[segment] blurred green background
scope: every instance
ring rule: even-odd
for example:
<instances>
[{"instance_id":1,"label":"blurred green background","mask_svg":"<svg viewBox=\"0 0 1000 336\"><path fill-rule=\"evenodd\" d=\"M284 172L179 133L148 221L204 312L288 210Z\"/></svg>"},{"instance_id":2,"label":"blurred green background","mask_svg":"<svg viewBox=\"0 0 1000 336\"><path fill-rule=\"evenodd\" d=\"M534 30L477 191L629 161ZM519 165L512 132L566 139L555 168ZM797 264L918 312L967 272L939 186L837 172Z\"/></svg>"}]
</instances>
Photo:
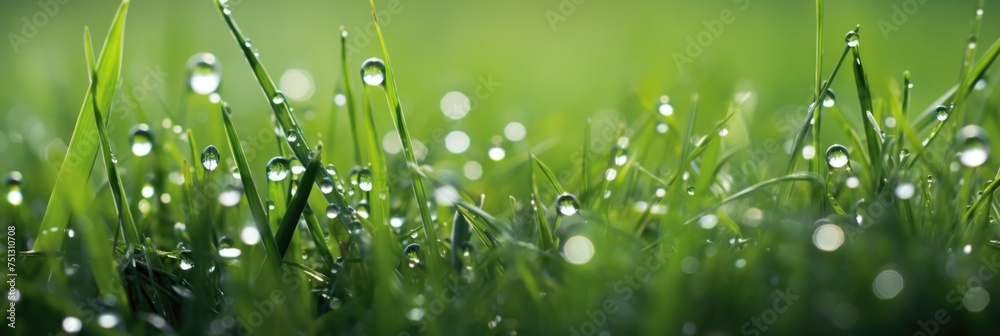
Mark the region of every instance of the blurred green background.
<instances>
[{"instance_id":1,"label":"blurred green background","mask_svg":"<svg viewBox=\"0 0 1000 336\"><path fill-rule=\"evenodd\" d=\"M401 0L390 10L388 1L377 1L404 105L414 137L432 148L453 128L470 134L472 146L463 155L437 151L432 164L459 172L468 159L483 161L484 176L507 169L504 163L523 163L528 143L558 171L570 168L569 153L580 147L585 119L600 112L625 114L622 123L664 95L674 97L678 111L688 111L687 98L696 91L702 95L702 108L717 116L733 92L750 89L758 92L757 111L731 139L759 139L739 132L773 132L776 113L807 104L812 95L815 40L813 1L714 0L710 1L524 1L469 1ZM0 28L9 40L0 50L0 156L23 159L29 152L47 161L59 160L67 143L88 83L82 42L83 26L89 26L99 48L118 1L65 1L54 15L35 18L38 32L25 31L25 21L46 12L37 1L3 1ZM199 135L216 126L216 139L199 138L199 145L224 142L211 105L193 105L188 116L177 116L184 99L188 57L201 51L215 54L223 65L222 97L232 104L237 124L247 134L269 126L269 106L211 0L151 1L137 0L132 3L127 22L122 90L151 92L138 101L156 127L167 114ZM911 1L917 12L901 16L895 11L904 1L829 1L826 14L824 78L842 49L844 33L861 23L867 69L876 95L887 99L889 86L900 81L903 70L911 70L916 87L912 105L923 108L956 82L975 1ZM325 134L322 141L338 143L331 160L341 167L351 167L345 112L330 103L340 80L338 28L342 24L351 32L352 66L378 54L374 34L364 32L371 19L367 1L282 1L230 0L245 33L251 38L276 82L287 69L297 68L310 72L316 91L308 100L292 102L308 130L334 110L340 120L333 138ZM499 83L486 99L475 99L472 112L462 121L452 121L441 114L440 99L448 91L461 91L472 98L484 79ZM490 162L486 153L494 136L503 135L503 125L515 120L527 126L527 142L509 153L507 162ZM735 18L681 70L675 61L706 28L705 21L718 20L727 9ZM125 148L129 128L139 121L125 104L117 103L112 118L114 147ZM853 82L846 71L832 87L842 92L837 102L856 109ZM1000 36L1000 20L993 20L988 6L980 40L984 45ZM381 97L375 96L380 132L391 129ZM25 170L22 159L0 160L0 171ZM46 199L48 189L28 187L28 199ZM162 82L153 80L146 91L141 85L156 69L165 74ZM897 31L883 31L878 22L891 23L906 18ZM261 168L271 153L253 159ZM43 179L35 172L28 172L25 181ZM468 186L479 193L488 183ZM12 34L26 38L15 45ZM557 12L563 20L550 21Z\"/></svg>"}]
</instances>

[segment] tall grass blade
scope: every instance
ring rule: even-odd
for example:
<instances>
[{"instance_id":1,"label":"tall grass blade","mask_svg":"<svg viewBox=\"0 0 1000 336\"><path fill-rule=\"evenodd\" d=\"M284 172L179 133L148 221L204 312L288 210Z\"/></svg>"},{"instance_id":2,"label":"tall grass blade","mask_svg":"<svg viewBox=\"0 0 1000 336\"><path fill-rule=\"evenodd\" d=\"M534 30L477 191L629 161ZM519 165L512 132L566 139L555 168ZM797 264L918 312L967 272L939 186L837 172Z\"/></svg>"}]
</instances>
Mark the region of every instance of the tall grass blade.
<instances>
[{"instance_id":1,"label":"tall grass blade","mask_svg":"<svg viewBox=\"0 0 1000 336\"><path fill-rule=\"evenodd\" d=\"M129 0L123 0L113 21L98 60L96 70L98 83L103 83L101 87L88 90L82 106L64 159L57 178L54 184L46 211L39 230L64 230L71 215L70 202L80 202L75 198L71 197L72 193L67 192L67 188L78 188L81 181L87 181L92 171L99 144L98 135L92 109L94 105L90 100L96 100L96 105L103 110L109 111L117 89L120 76L123 50L124 26ZM37 251L55 251L60 249L65 235L54 234L50 235L41 235L36 239L33 249Z\"/></svg>"}]
</instances>

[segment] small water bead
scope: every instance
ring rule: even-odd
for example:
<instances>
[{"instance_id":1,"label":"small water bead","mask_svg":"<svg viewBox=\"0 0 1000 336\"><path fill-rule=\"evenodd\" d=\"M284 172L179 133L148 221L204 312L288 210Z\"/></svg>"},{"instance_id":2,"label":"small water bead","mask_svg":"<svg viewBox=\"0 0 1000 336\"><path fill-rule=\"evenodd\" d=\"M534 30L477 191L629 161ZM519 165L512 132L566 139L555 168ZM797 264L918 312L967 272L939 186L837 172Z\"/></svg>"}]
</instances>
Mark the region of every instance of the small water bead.
<instances>
[{"instance_id":1,"label":"small water bead","mask_svg":"<svg viewBox=\"0 0 1000 336\"><path fill-rule=\"evenodd\" d=\"M728 135L729 133L729 132L728 128L722 128L718 133L720 137L724 137Z\"/></svg>"},{"instance_id":2,"label":"small water bead","mask_svg":"<svg viewBox=\"0 0 1000 336\"><path fill-rule=\"evenodd\" d=\"M237 248L233 247L234 243L233 239L227 236L224 236L218 239L218 253L220 257L226 258L230 258L230 259L239 257L241 254L241 250Z\"/></svg>"},{"instance_id":3,"label":"small water bead","mask_svg":"<svg viewBox=\"0 0 1000 336\"><path fill-rule=\"evenodd\" d=\"M695 188L693 186L689 186L687 189L687 194L693 196L695 193Z\"/></svg>"},{"instance_id":4,"label":"small water bead","mask_svg":"<svg viewBox=\"0 0 1000 336\"><path fill-rule=\"evenodd\" d=\"M113 163L117 163L118 162L117 157L113 152L111 155L110 153L111 158L111 162Z\"/></svg>"},{"instance_id":5,"label":"small water bead","mask_svg":"<svg viewBox=\"0 0 1000 336\"><path fill-rule=\"evenodd\" d=\"M846 147L836 144L829 147L826 153L826 160L831 171L842 168L848 165L850 161L849 157L849 153Z\"/></svg>"},{"instance_id":6,"label":"small water bead","mask_svg":"<svg viewBox=\"0 0 1000 336\"><path fill-rule=\"evenodd\" d=\"M557 209L560 214L564 216L571 216L578 213L580 207L578 202L575 196L569 193L562 193L556 198Z\"/></svg>"},{"instance_id":7,"label":"small water bead","mask_svg":"<svg viewBox=\"0 0 1000 336\"><path fill-rule=\"evenodd\" d=\"M618 147L616 151L616 154L613 161L616 166L624 166L628 159L627 149Z\"/></svg>"},{"instance_id":8,"label":"small water bead","mask_svg":"<svg viewBox=\"0 0 1000 336\"><path fill-rule=\"evenodd\" d=\"M200 95L207 95L216 92L221 82L221 65L217 58L211 53L199 53L194 55L189 59L187 64L189 75L188 82L188 86L191 91Z\"/></svg>"},{"instance_id":9,"label":"small water bead","mask_svg":"<svg viewBox=\"0 0 1000 336\"><path fill-rule=\"evenodd\" d=\"M368 192L372 190L373 186L373 174L371 168L362 168L356 176L356 182L353 182L363 191Z\"/></svg>"},{"instance_id":10,"label":"small water bead","mask_svg":"<svg viewBox=\"0 0 1000 336\"><path fill-rule=\"evenodd\" d=\"M362 63L361 70L362 79L367 85L374 86L382 85L385 83L386 71L386 67L383 61L377 58L370 58Z\"/></svg>"},{"instance_id":11,"label":"small water bead","mask_svg":"<svg viewBox=\"0 0 1000 336\"><path fill-rule=\"evenodd\" d=\"M340 208L338 205L334 204L330 204L326 209L326 214L328 218L332 219L337 218L340 212Z\"/></svg>"},{"instance_id":12,"label":"small water bead","mask_svg":"<svg viewBox=\"0 0 1000 336\"><path fill-rule=\"evenodd\" d=\"M666 116L671 116L674 112L674 107L670 104L670 100L668 96L663 96L660 98L660 102L657 108L657 110L661 115Z\"/></svg>"},{"instance_id":13,"label":"small water bead","mask_svg":"<svg viewBox=\"0 0 1000 336\"><path fill-rule=\"evenodd\" d=\"M936 119L940 121L944 121L947 120L950 113L949 108L943 105L939 105L935 110L935 113Z\"/></svg>"},{"instance_id":14,"label":"small water bead","mask_svg":"<svg viewBox=\"0 0 1000 336\"><path fill-rule=\"evenodd\" d=\"M152 133L148 124L139 124L134 126L130 132L130 136L129 140L131 145L131 149L134 155L141 157L148 155L153 150Z\"/></svg>"},{"instance_id":15,"label":"small water bead","mask_svg":"<svg viewBox=\"0 0 1000 336\"><path fill-rule=\"evenodd\" d=\"M859 44L859 34L855 31L850 31L845 37L845 41L848 47L849 47L853 48L858 46Z\"/></svg>"},{"instance_id":16,"label":"small water bead","mask_svg":"<svg viewBox=\"0 0 1000 336\"><path fill-rule=\"evenodd\" d=\"M203 151L201 155L201 159L202 165L206 170L210 171L214 171L218 167L220 158L220 153L218 149L213 145L208 145Z\"/></svg>"},{"instance_id":17,"label":"small water bead","mask_svg":"<svg viewBox=\"0 0 1000 336\"><path fill-rule=\"evenodd\" d=\"M327 178L323 178L325 179L322 179L319 185L320 191L324 194L328 194L332 192L334 188L334 184L331 179Z\"/></svg>"},{"instance_id":18,"label":"small water bead","mask_svg":"<svg viewBox=\"0 0 1000 336\"><path fill-rule=\"evenodd\" d=\"M237 187L233 185L229 185L218 195L218 200L223 206L228 207L233 207L237 205L240 201L242 197L242 191Z\"/></svg>"},{"instance_id":19,"label":"small water bead","mask_svg":"<svg viewBox=\"0 0 1000 336\"><path fill-rule=\"evenodd\" d=\"M981 166L988 160L990 152L989 141L986 131L982 127L975 125L969 125L962 128L957 135L958 141L961 145L961 152L959 156L959 160L965 167L973 168Z\"/></svg>"},{"instance_id":20,"label":"small water bead","mask_svg":"<svg viewBox=\"0 0 1000 336\"><path fill-rule=\"evenodd\" d=\"M272 104L276 105L280 105L284 103L285 101L285 97L282 91L276 91L274 95L272 96L271 100Z\"/></svg>"},{"instance_id":21,"label":"small water bead","mask_svg":"<svg viewBox=\"0 0 1000 336\"><path fill-rule=\"evenodd\" d=\"M358 204L357 208L355 210L356 214L360 217L365 218L369 218L370 213L369 211L369 207L370 209L368 202L364 200L363 200L358 203Z\"/></svg>"},{"instance_id":22,"label":"small water bead","mask_svg":"<svg viewBox=\"0 0 1000 336\"><path fill-rule=\"evenodd\" d=\"M894 192L897 197L901 199L908 199L912 198L915 193L915 186L910 183L904 183L899 185L895 188Z\"/></svg>"},{"instance_id":23,"label":"small water bead","mask_svg":"<svg viewBox=\"0 0 1000 336\"><path fill-rule=\"evenodd\" d=\"M608 181L612 181L617 177L618 171L614 168L608 168L605 172L605 179Z\"/></svg>"},{"instance_id":24,"label":"small water bead","mask_svg":"<svg viewBox=\"0 0 1000 336\"><path fill-rule=\"evenodd\" d=\"M234 180L240 180L242 177L239 170L237 166L233 166L232 168L231 166L230 172Z\"/></svg>"},{"instance_id":25,"label":"small water bead","mask_svg":"<svg viewBox=\"0 0 1000 336\"><path fill-rule=\"evenodd\" d=\"M986 76L984 75L977 80L974 86L974 90L979 91L985 90L988 85L988 82Z\"/></svg>"},{"instance_id":26,"label":"small water bead","mask_svg":"<svg viewBox=\"0 0 1000 336\"><path fill-rule=\"evenodd\" d=\"M291 173L296 176L301 175L305 170L306 169L302 164L297 158L293 156L289 159L290 169Z\"/></svg>"},{"instance_id":27,"label":"small water bead","mask_svg":"<svg viewBox=\"0 0 1000 336\"><path fill-rule=\"evenodd\" d=\"M934 179L932 175L927 175L926 178L928 184L929 184L933 183Z\"/></svg>"},{"instance_id":28,"label":"small water bead","mask_svg":"<svg viewBox=\"0 0 1000 336\"><path fill-rule=\"evenodd\" d=\"M825 95L823 99L822 105L827 108L831 108L831 107L835 106L835 96L834 92L832 88L828 88Z\"/></svg>"},{"instance_id":29,"label":"small water bead","mask_svg":"<svg viewBox=\"0 0 1000 336\"><path fill-rule=\"evenodd\" d=\"M15 206L22 204L23 200L22 187L23 177L21 173L17 171L12 171L5 177L6 195L7 202Z\"/></svg>"},{"instance_id":30,"label":"small water bead","mask_svg":"<svg viewBox=\"0 0 1000 336\"><path fill-rule=\"evenodd\" d=\"M286 140L289 142L295 142L298 140L298 136L297 132L293 130L294 131L289 131L286 136Z\"/></svg>"},{"instance_id":31,"label":"small water bead","mask_svg":"<svg viewBox=\"0 0 1000 336\"><path fill-rule=\"evenodd\" d=\"M289 160L279 156L271 159L268 163L266 167L266 172L267 178L271 181L279 182L284 180L288 177L290 169L290 165Z\"/></svg>"},{"instance_id":32,"label":"small water bead","mask_svg":"<svg viewBox=\"0 0 1000 336\"><path fill-rule=\"evenodd\" d=\"M419 253L421 245L414 243L405 246L403 252L404 256L406 256L408 260L408 267L413 268L420 264Z\"/></svg>"}]
</instances>

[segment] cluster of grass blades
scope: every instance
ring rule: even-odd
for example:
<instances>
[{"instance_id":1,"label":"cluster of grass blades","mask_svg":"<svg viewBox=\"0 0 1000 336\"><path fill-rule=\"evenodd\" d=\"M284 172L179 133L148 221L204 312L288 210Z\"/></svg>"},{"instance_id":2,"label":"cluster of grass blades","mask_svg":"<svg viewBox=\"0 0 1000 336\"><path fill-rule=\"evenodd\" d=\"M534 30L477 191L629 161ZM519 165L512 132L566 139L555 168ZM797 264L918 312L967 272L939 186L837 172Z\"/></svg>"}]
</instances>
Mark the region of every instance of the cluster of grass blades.
<instances>
[{"instance_id":1,"label":"cluster of grass blades","mask_svg":"<svg viewBox=\"0 0 1000 336\"><path fill-rule=\"evenodd\" d=\"M990 174L990 141L982 125L998 103L982 92L991 87L984 79L1000 52L1000 39L980 53L975 43L983 13L980 0L956 86L920 114L909 112L914 89L909 72L885 100L877 99L867 77L859 27L847 32L842 53L824 79L823 0L817 0L816 94L795 137L782 176L742 170L756 139L743 148L727 140L733 120L748 120L756 105L754 92L734 92L723 114L700 108L697 93L688 100L635 104L632 123L613 126L609 149L593 148L591 123L584 131L580 169L566 178L556 174L536 151L521 153L527 175L503 176L503 182L524 181L524 194L471 194L447 174L417 159L374 1L370 2L381 57L362 61L359 75L346 51L347 30L339 32L341 81L351 133L353 166L344 178L329 160L331 144L311 146L309 135L268 73L252 43L237 26L234 10L223 0L214 2L273 112L275 139L267 147L249 143L219 88L218 60L211 55L195 55L180 113L164 120L183 120L187 110L211 108L214 133L168 132L156 138L145 124L135 127L129 144L136 162L118 161L106 128L121 71L127 1L123 1L97 60L86 32L85 46L90 86L41 224L22 208L21 173L8 175L4 222L19 231L18 333L269 335L282 333L411 335L424 334L631 334L896 333L934 332L987 334L995 325L998 255L1000 174ZM390 118L402 148L402 171L394 171L379 141L378 119ZM851 68L860 107L838 105L831 88ZM99 150L106 175L99 187L87 184ZM274 149L266 167L253 166L249 158ZM384 94L390 116L376 115L373 104ZM848 144L827 143L821 134L838 133ZM685 102L690 111L685 117L672 112ZM716 121L710 128L698 127L698 118ZM490 203L509 210L486 212ZM232 161L233 171L219 168Z\"/></svg>"}]
</instances>

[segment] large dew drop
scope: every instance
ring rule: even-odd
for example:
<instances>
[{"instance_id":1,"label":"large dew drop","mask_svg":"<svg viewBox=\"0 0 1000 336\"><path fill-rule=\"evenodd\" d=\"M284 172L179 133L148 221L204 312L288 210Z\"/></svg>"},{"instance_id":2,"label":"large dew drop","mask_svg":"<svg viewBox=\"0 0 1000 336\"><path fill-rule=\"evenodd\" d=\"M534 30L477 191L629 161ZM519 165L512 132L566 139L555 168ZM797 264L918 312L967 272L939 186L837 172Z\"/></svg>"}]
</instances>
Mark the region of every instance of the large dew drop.
<instances>
[{"instance_id":1,"label":"large dew drop","mask_svg":"<svg viewBox=\"0 0 1000 336\"><path fill-rule=\"evenodd\" d=\"M836 144L829 147L826 153L826 160L830 169L834 170L842 168L848 165L850 161L849 157L849 153L846 147Z\"/></svg>"},{"instance_id":2,"label":"large dew drop","mask_svg":"<svg viewBox=\"0 0 1000 336\"><path fill-rule=\"evenodd\" d=\"M214 171L218 166L220 158L220 153L217 148L213 145L208 145L203 151L201 155L201 161L204 168L209 171Z\"/></svg>"},{"instance_id":3,"label":"large dew drop","mask_svg":"<svg viewBox=\"0 0 1000 336\"><path fill-rule=\"evenodd\" d=\"M23 203L23 195L21 189L23 177L19 171L13 171L8 173L5 179L6 193L6 198L8 202L12 205L17 206Z\"/></svg>"},{"instance_id":4,"label":"large dew drop","mask_svg":"<svg viewBox=\"0 0 1000 336\"><path fill-rule=\"evenodd\" d=\"M850 31L845 37L845 41L848 47L849 47L853 48L858 46L859 44L859 34L855 31Z\"/></svg>"},{"instance_id":5,"label":"large dew drop","mask_svg":"<svg viewBox=\"0 0 1000 336\"><path fill-rule=\"evenodd\" d=\"M935 109L935 113L936 119L940 121L946 121L949 115L949 108L943 105L940 105Z\"/></svg>"},{"instance_id":6,"label":"large dew drop","mask_svg":"<svg viewBox=\"0 0 1000 336\"><path fill-rule=\"evenodd\" d=\"M373 175L372 170L368 168L365 168L360 170L356 176L356 183L361 190L367 192L371 191L373 187Z\"/></svg>"},{"instance_id":7,"label":"large dew drop","mask_svg":"<svg viewBox=\"0 0 1000 336\"><path fill-rule=\"evenodd\" d=\"M130 133L130 139L131 149L134 155L141 157L148 155L153 150L152 133L148 124L140 124L133 127Z\"/></svg>"},{"instance_id":8,"label":"large dew drop","mask_svg":"<svg viewBox=\"0 0 1000 336\"><path fill-rule=\"evenodd\" d=\"M363 81L368 85L375 86L383 85L385 83L386 75L386 67L383 61L377 58L371 58L365 61L364 61L361 67L361 73Z\"/></svg>"},{"instance_id":9,"label":"large dew drop","mask_svg":"<svg viewBox=\"0 0 1000 336\"><path fill-rule=\"evenodd\" d=\"M567 193L562 193L557 197L556 201L557 209L560 214L564 216L571 216L579 212L579 205L575 196L571 194Z\"/></svg>"},{"instance_id":10,"label":"large dew drop","mask_svg":"<svg viewBox=\"0 0 1000 336\"><path fill-rule=\"evenodd\" d=\"M268 163L266 167L266 172L267 178L271 181L279 182L284 180L288 177L290 168L289 164L289 160L279 156L271 159Z\"/></svg>"},{"instance_id":11,"label":"large dew drop","mask_svg":"<svg viewBox=\"0 0 1000 336\"><path fill-rule=\"evenodd\" d=\"M958 141L961 145L961 152L959 156L959 160L964 166L972 168L978 167L984 164L989 159L989 140L986 132L982 127L975 125L969 125L962 128L958 133Z\"/></svg>"},{"instance_id":12,"label":"large dew drop","mask_svg":"<svg viewBox=\"0 0 1000 336\"><path fill-rule=\"evenodd\" d=\"M835 95L833 89L829 88L828 88L823 100L823 106L827 108L831 108L831 107L835 106Z\"/></svg>"},{"instance_id":13,"label":"large dew drop","mask_svg":"<svg viewBox=\"0 0 1000 336\"><path fill-rule=\"evenodd\" d=\"M189 89L193 92L200 95L207 95L216 92L221 82L221 65L216 57L210 53L199 53L192 56L189 60L187 65L189 74L188 83Z\"/></svg>"},{"instance_id":14,"label":"large dew drop","mask_svg":"<svg viewBox=\"0 0 1000 336\"><path fill-rule=\"evenodd\" d=\"M332 219L337 218L340 212L340 208L338 205L334 204L330 204L326 209L326 214L328 218Z\"/></svg>"}]
</instances>

